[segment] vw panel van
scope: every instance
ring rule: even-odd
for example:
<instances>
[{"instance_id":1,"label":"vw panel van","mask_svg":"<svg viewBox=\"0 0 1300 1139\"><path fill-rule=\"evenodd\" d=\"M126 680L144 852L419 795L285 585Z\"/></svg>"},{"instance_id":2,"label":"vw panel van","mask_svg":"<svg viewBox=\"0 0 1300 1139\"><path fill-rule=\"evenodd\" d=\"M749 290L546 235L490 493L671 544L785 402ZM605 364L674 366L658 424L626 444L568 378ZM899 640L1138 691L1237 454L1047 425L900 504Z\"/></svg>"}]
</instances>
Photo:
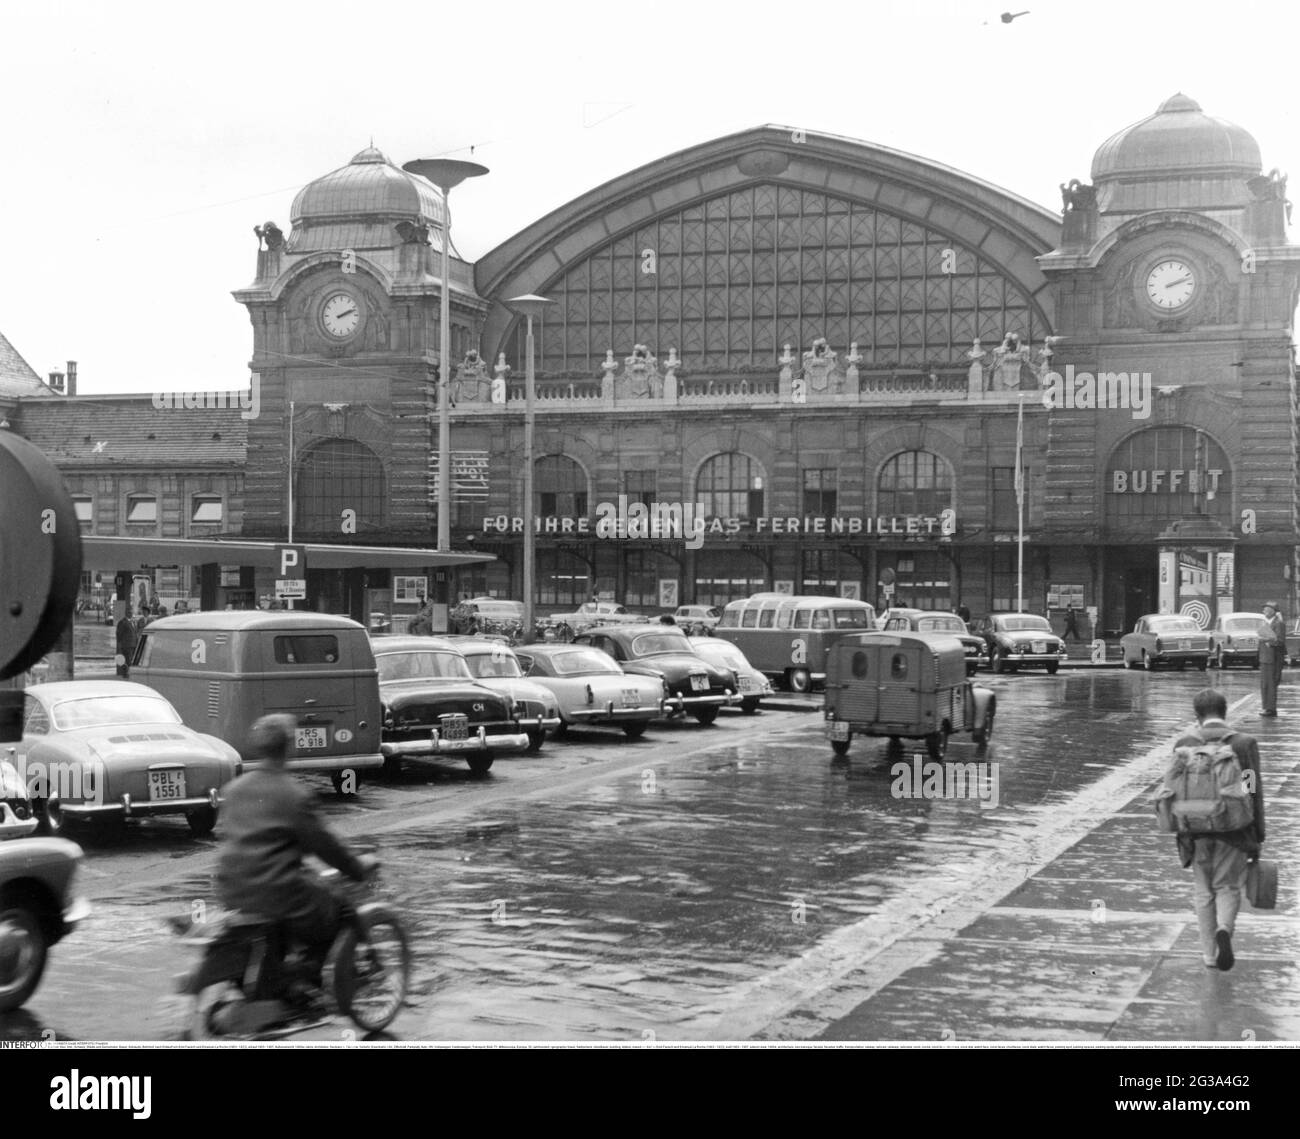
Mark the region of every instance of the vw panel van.
<instances>
[{"instance_id":1,"label":"vw panel van","mask_svg":"<svg viewBox=\"0 0 1300 1139\"><path fill-rule=\"evenodd\" d=\"M293 770L330 772L338 789L342 784L344 771L380 767L384 761L380 750L381 712L377 670L366 628L345 617L288 611L220 611L162 618L146 626L133 658L131 678L159 691L172 703L189 727L221 738L239 750L247 768L246 736L249 728L262 714L285 713L294 716L298 724L288 763Z\"/></svg>"}]
</instances>

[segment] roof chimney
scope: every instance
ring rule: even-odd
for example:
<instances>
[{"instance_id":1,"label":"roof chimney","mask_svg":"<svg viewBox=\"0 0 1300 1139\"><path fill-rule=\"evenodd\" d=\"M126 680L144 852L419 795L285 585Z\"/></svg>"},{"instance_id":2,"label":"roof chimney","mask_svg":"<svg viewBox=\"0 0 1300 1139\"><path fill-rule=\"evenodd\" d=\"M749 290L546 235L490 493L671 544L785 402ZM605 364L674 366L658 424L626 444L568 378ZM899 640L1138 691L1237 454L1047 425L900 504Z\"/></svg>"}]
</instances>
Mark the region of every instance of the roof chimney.
<instances>
[{"instance_id":1,"label":"roof chimney","mask_svg":"<svg viewBox=\"0 0 1300 1139\"><path fill-rule=\"evenodd\" d=\"M50 387L57 392L64 393L64 373L60 371L51 371L48 375L48 382Z\"/></svg>"},{"instance_id":2,"label":"roof chimney","mask_svg":"<svg viewBox=\"0 0 1300 1139\"><path fill-rule=\"evenodd\" d=\"M77 381L77 363L74 359L67 362L67 390L66 394L71 397L76 395Z\"/></svg>"}]
</instances>

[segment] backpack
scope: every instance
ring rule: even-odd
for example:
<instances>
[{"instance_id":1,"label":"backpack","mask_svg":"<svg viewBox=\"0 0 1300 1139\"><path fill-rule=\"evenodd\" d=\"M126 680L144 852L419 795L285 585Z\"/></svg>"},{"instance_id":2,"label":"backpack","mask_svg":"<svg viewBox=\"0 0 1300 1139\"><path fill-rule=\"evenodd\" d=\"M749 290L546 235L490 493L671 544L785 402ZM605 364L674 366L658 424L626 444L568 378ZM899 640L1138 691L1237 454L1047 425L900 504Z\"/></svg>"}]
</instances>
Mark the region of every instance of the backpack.
<instances>
[{"instance_id":1,"label":"backpack","mask_svg":"<svg viewBox=\"0 0 1300 1139\"><path fill-rule=\"evenodd\" d=\"M1244 775L1240 760L1229 744L1232 732L1217 740L1203 740L1194 744L1175 747L1161 787L1156 792L1153 799L1156 816L1161 829L1176 833L1210 835L1242 830L1254 821L1253 796L1244 785Z\"/></svg>"}]
</instances>

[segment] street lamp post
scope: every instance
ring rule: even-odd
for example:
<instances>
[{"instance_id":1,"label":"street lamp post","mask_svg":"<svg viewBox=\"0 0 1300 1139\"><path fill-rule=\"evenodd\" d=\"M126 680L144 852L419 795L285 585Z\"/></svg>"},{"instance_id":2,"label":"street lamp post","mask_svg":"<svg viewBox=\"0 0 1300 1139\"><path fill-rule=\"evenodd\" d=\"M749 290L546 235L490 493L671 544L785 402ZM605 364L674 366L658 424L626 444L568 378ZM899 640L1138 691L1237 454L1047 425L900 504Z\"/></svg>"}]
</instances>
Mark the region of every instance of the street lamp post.
<instances>
[{"instance_id":1,"label":"street lamp post","mask_svg":"<svg viewBox=\"0 0 1300 1139\"><path fill-rule=\"evenodd\" d=\"M553 300L530 294L513 298L506 302L513 311L525 317L527 322L526 343L526 381L525 388L523 520L524 537L523 552L523 582L524 636L531 639L534 626L533 614L535 591L534 551L535 547L533 492L534 469L533 456L535 360L533 320L535 316L540 317Z\"/></svg>"},{"instance_id":2,"label":"street lamp post","mask_svg":"<svg viewBox=\"0 0 1300 1139\"><path fill-rule=\"evenodd\" d=\"M466 179L488 173L487 168L477 163L452 159L426 159L409 161L402 166L404 170L426 178L442 191L444 217L441 240L440 332L439 363L438 515L437 550L444 553L450 550L449 518L450 514L449 389L451 373L450 348L450 217L449 198L450 190Z\"/></svg>"}]
</instances>

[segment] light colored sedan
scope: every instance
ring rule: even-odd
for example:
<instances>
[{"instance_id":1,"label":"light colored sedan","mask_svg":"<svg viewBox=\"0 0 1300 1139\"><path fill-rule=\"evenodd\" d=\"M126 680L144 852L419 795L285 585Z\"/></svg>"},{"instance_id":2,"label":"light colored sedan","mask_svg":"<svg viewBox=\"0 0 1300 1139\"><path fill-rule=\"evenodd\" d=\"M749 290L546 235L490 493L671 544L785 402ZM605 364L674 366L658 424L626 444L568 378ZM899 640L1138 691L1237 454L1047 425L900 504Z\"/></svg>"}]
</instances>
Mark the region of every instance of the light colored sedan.
<instances>
[{"instance_id":1,"label":"light colored sedan","mask_svg":"<svg viewBox=\"0 0 1300 1139\"><path fill-rule=\"evenodd\" d=\"M642 735L650 721L663 715L664 682L656 677L626 673L608 653L590 646L567 644L535 644L517 649L517 656L529 679L549 689L557 701L563 730L573 724L593 724L620 727L629 738L635 739Z\"/></svg>"},{"instance_id":2,"label":"light colored sedan","mask_svg":"<svg viewBox=\"0 0 1300 1139\"><path fill-rule=\"evenodd\" d=\"M118 680L53 682L25 689L23 731L13 760L47 832L59 835L71 822L97 819L124 820L163 814L183 814L193 834L207 835L216 823L220 788L241 772L240 754L228 742L187 728L174 708L161 694L145 685Z\"/></svg>"},{"instance_id":3,"label":"light colored sedan","mask_svg":"<svg viewBox=\"0 0 1300 1139\"><path fill-rule=\"evenodd\" d=\"M753 667L740 649L734 644L708 636L689 638L697 653L706 660L718 667L731 669L736 675L741 697L740 708L745 714L752 714L757 711L762 697L774 695L774 689L766 676Z\"/></svg>"},{"instance_id":4,"label":"light colored sedan","mask_svg":"<svg viewBox=\"0 0 1300 1139\"><path fill-rule=\"evenodd\" d=\"M1259 665L1259 634L1261 625L1268 623L1263 613L1245 612L1234 612L1219 616L1210 630L1210 665L1217 668L1226 667L1229 663L1240 662L1256 669Z\"/></svg>"},{"instance_id":5,"label":"light colored sedan","mask_svg":"<svg viewBox=\"0 0 1300 1139\"><path fill-rule=\"evenodd\" d=\"M460 650L477 682L514 700L521 727L525 729L529 738L528 752L536 752L541 749L546 733L558 729L561 723L557 699L549 689L525 677L521 664L513 648L497 638L448 637L450 641Z\"/></svg>"},{"instance_id":6,"label":"light colored sedan","mask_svg":"<svg viewBox=\"0 0 1300 1139\"><path fill-rule=\"evenodd\" d=\"M1203 671L1207 668L1210 652L1210 637L1191 617L1168 614L1152 614L1141 617L1136 623L1134 630L1121 638L1124 667L1131 669L1139 666L1149 670L1158 665L1174 665L1181 669L1190 662Z\"/></svg>"}]
</instances>

